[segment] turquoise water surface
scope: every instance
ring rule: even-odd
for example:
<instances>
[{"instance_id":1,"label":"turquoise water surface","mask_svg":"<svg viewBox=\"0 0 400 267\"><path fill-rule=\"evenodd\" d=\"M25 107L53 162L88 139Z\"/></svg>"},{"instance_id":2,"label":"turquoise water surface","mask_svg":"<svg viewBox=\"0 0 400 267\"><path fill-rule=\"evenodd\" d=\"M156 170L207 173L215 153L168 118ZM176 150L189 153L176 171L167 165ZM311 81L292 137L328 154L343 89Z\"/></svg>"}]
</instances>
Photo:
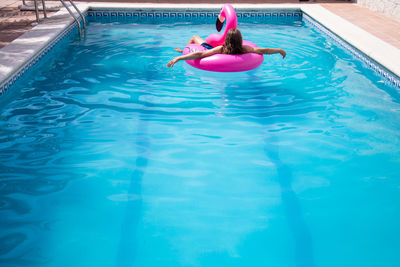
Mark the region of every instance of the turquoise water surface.
<instances>
[{"instance_id":1,"label":"turquoise water surface","mask_svg":"<svg viewBox=\"0 0 400 267\"><path fill-rule=\"evenodd\" d=\"M239 73L214 73L197 70L181 61L170 70L165 64L177 54L172 48L183 47L193 33L205 37L214 31L214 24L178 22L156 24L113 21L109 23L95 19L89 22L85 38L81 40L74 34L63 41L20 79L0 98L0 266L127 266L265 266L294 267L400 266L400 176L400 97L398 91L347 52L303 22L261 24L238 21L244 38L264 47L277 47L287 50L287 58L282 60L280 55L265 56L265 62L256 70Z\"/></svg>"}]
</instances>

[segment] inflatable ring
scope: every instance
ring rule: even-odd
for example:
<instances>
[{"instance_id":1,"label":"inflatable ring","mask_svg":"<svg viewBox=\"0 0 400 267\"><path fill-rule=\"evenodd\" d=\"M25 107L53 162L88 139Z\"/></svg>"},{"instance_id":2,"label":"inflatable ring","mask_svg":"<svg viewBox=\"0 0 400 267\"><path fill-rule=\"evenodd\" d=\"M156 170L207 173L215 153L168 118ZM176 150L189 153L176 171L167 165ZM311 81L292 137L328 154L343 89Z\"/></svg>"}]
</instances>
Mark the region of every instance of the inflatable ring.
<instances>
[{"instance_id":1,"label":"inflatable ring","mask_svg":"<svg viewBox=\"0 0 400 267\"><path fill-rule=\"evenodd\" d=\"M207 57L201 59L189 60L186 61L188 64L196 68L209 71L222 72L232 72L247 71L256 68L262 64L264 58L262 54L252 53L247 53L245 54L236 55L224 54L217 54ZM224 45L226 35L230 29L237 28L237 17L234 8L229 4L225 4L220 13L219 18L225 19L226 25L224 33L220 34L215 33L210 35L206 38L206 42L215 47L220 45ZM203 46L195 44L190 44L184 48L183 55L189 54L194 52L207 50ZM242 45L253 47L257 47L254 43L244 40Z\"/></svg>"}]
</instances>

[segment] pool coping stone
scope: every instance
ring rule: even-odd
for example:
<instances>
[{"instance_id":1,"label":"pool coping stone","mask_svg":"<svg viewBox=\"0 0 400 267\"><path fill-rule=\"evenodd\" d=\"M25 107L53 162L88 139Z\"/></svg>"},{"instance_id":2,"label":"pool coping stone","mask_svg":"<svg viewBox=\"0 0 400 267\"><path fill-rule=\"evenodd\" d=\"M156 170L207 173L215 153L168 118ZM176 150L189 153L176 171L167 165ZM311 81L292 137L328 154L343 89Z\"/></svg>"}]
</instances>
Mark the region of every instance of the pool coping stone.
<instances>
[{"instance_id":1,"label":"pool coping stone","mask_svg":"<svg viewBox=\"0 0 400 267\"><path fill-rule=\"evenodd\" d=\"M235 9L259 11L262 9L287 10L299 10L348 43L381 65L396 76L397 81L395 85L400 88L400 50L392 45L387 43L330 11L318 4L309 5L293 4L234 4ZM22 75L25 71L39 60L47 51L51 49L58 40L65 36L67 29L71 29L72 25L75 24L74 19L70 16L65 8L62 9L15 40L8 45L0 49L0 94L2 93ZM195 10L219 10L222 4L191 4L189 9L186 4L136 3L121 3L93 2L91 3L78 3L77 5L81 12L85 14L90 10L115 10L120 9L149 10L147 9L156 10L164 9L182 11ZM39 53L42 56L36 57Z\"/></svg>"}]
</instances>

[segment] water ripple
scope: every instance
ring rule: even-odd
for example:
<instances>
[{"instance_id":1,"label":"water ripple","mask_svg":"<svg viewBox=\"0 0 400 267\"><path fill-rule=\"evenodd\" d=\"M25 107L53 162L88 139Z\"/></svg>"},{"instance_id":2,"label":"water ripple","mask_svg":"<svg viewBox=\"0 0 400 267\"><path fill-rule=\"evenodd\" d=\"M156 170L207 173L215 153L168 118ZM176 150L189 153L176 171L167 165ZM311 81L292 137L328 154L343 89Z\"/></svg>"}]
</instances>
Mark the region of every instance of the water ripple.
<instances>
[{"instance_id":1,"label":"water ripple","mask_svg":"<svg viewBox=\"0 0 400 267\"><path fill-rule=\"evenodd\" d=\"M70 238L86 244L99 236L110 241L122 240L119 248L132 265L132 249L137 257L136 227L154 227L158 232L149 238L149 244L170 230L188 225L185 238L178 237L172 248L186 252L196 245L188 258L195 261L199 250L235 252L241 248L248 236L273 226L268 220L280 218L281 198L286 206L286 216L297 223L290 224L299 254L302 241L309 242L315 233L305 225L313 219L299 208L306 200L307 190L320 193L319 188L333 186L332 172L349 183L361 175L364 167L348 174L340 169L352 169L357 157L372 157L361 166L375 166L380 178L397 174L400 111L398 94L349 55L308 27L277 25L265 28L262 33L250 23L242 25L245 38L265 47L282 47L289 53L283 61L279 55L265 56L265 62L256 70L238 73L213 73L194 69L182 61L170 70L164 65L177 54L172 48L185 45L189 34L208 34L210 25L196 25L196 29L177 22L179 30L161 25L114 24L112 28L100 23L89 27L85 38L59 44L63 48L49 53L27 77L23 77L15 83L0 111L0 216L7 219L1 222L0 250L0 264L44 264L58 259L45 257L53 252L52 247L69 247ZM14 251L37 242L40 250L32 261ZM373 160L376 155L383 155L378 166ZM273 157L274 148L279 152L279 158ZM201 241L212 237L213 244ZM312 254L312 247L308 246L306 253ZM121 236L116 237L122 222ZM182 259L182 264L194 265ZM265 140L275 137L271 144ZM289 176L290 186L285 185ZM197 229L191 236L190 229Z\"/></svg>"}]
</instances>

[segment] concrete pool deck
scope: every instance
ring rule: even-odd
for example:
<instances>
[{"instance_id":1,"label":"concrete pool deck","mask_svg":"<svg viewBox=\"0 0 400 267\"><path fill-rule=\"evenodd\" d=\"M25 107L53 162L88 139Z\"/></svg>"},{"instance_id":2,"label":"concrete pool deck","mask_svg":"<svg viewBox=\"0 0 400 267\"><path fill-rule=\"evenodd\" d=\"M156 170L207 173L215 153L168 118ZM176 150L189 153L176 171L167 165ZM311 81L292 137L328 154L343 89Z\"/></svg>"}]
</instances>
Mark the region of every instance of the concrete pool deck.
<instances>
[{"instance_id":1,"label":"concrete pool deck","mask_svg":"<svg viewBox=\"0 0 400 267\"><path fill-rule=\"evenodd\" d=\"M370 57L400 78L400 34L398 30L400 26L400 22L377 13L350 3L340 3L302 4L296 3L274 4L242 4L233 4L236 9L260 9L277 8L300 9L306 14L320 23L334 33ZM9 86L18 76L13 73L21 72L21 68L26 68L35 62L30 62L36 54L53 42L62 32L74 22L65 9L61 9L39 24L26 32L6 46L0 49L0 91ZM157 9L166 8L189 9L195 8L220 9L221 4L190 4L189 8L187 4L144 3L76 2L81 11L86 11L90 8L96 9L119 8L144 8ZM19 3L19 1L11 0L6 0L6 3Z\"/></svg>"}]
</instances>

